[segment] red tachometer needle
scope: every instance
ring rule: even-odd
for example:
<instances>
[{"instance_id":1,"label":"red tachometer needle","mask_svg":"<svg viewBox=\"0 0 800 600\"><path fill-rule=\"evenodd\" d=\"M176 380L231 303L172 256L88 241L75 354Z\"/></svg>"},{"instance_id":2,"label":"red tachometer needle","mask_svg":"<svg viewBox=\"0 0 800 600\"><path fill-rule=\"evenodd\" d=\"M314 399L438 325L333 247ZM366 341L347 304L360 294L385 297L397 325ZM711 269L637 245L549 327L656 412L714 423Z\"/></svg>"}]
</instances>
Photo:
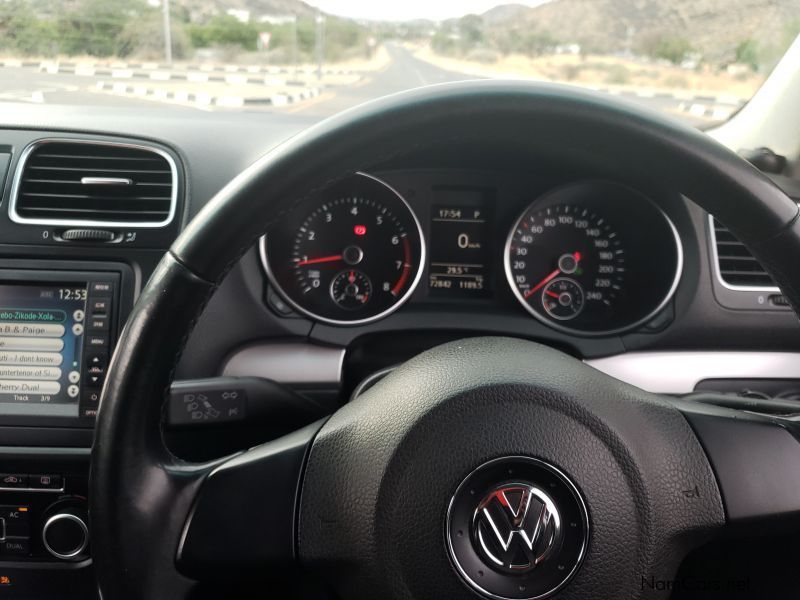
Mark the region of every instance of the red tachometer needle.
<instances>
[{"instance_id":1,"label":"red tachometer needle","mask_svg":"<svg viewBox=\"0 0 800 600\"><path fill-rule=\"evenodd\" d=\"M334 255L322 257L303 260L296 263L298 267L299 266L322 263L331 262L342 260L342 255Z\"/></svg>"}]
</instances>

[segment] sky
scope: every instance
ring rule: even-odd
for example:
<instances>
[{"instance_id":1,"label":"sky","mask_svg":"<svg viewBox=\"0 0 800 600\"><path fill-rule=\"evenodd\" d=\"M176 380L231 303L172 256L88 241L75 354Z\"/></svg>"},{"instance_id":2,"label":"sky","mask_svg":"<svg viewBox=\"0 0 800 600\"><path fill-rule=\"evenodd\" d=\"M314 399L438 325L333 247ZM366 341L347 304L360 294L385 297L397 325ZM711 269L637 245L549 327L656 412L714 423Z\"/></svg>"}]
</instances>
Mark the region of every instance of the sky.
<instances>
[{"instance_id":1,"label":"sky","mask_svg":"<svg viewBox=\"0 0 800 600\"><path fill-rule=\"evenodd\" d=\"M441 20L473 13L480 14L498 5L513 3L534 6L541 4L547 0L305 0L310 4L330 14L362 19L400 21L424 18L434 20Z\"/></svg>"}]
</instances>

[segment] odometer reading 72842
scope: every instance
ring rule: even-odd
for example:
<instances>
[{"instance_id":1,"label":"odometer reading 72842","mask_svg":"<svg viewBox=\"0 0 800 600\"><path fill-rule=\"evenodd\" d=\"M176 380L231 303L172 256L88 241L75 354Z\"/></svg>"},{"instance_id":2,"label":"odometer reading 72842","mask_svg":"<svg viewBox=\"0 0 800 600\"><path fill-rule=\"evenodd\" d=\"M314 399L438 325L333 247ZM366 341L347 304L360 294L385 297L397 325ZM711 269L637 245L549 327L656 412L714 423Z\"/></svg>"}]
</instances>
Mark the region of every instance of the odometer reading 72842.
<instances>
[{"instance_id":1,"label":"odometer reading 72842","mask_svg":"<svg viewBox=\"0 0 800 600\"><path fill-rule=\"evenodd\" d=\"M418 281L423 250L419 224L407 204L391 187L369 176L359 174L325 192L302 211L295 222L291 216L284 222L276 225L268 234L266 240L267 268L273 282L292 305L299 311L319 320L337 324L363 323L386 315L406 299Z\"/></svg>"}]
</instances>

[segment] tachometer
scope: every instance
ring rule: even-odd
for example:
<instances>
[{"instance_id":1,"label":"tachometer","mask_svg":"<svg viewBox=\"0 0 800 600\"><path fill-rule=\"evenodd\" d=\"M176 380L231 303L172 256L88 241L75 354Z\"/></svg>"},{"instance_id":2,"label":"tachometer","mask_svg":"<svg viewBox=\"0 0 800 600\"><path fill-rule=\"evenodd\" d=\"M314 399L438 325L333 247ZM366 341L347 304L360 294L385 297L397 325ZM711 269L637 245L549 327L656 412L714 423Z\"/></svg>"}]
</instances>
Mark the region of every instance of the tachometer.
<instances>
[{"instance_id":1,"label":"tachometer","mask_svg":"<svg viewBox=\"0 0 800 600\"><path fill-rule=\"evenodd\" d=\"M334 324L361 324L386 316L408 298L420 278L424 250L420 225L404 199L384 182L366 174L356 174L321 193L285 219L271 228L264 240L266 268L271 281L290 304L300 312L318 320Z\"/></svg>"},{"instance_id":2,"label":"tachometer","mask_svg":"<svg viewBox=\"0 0 800 600\"><path fill-rule=\"evenodd\" d=\"M534 203L516 221L508 237L505 260L506 273L514 293L529 312L555 328L588 335L600 335L618 332L645 322L666 304L676 287L682 262L680 243L673 225L662 211L647 198L626 187L608 183L580 183L557 189Z\"/></svg>"}]
</instances>

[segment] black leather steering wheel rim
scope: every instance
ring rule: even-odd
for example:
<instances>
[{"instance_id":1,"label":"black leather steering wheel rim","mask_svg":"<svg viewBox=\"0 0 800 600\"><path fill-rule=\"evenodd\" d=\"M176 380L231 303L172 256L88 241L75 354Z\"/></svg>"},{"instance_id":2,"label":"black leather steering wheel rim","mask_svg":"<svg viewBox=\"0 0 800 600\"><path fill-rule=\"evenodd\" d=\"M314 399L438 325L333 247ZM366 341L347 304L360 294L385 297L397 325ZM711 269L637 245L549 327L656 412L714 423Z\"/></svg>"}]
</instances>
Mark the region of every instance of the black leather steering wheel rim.
<instances>
[{"instance_id":1,"label":"black leather steering wheel rim","mask_svg":"<svg viewBox=\"0 0 800 600\"><path fill-rule=\"evenodd\" d=\"M742 240L776 280L796 311L800 308L800 277L791 258L800 255L800 229L797 206L753 167L705 135L663 117L595 94L555 85L491 82L464 82L411 91L355 108L313 127L273 150L226 186L187 227L159 265L139 299L121 337L105 385L92 454L90 513L95 561L101 592L108 598L181 598L194 584L175 570L176 546L203 482L216 464L187 464L170 455L161 436L163 402L176 363L194 323L222 278L272 222L318 188L349 172L363 169L397 155L447 139L476 144L485 139L501 139L536 152L571 158L611 173L624 168L644 172L667 187L685 194L728 226Z\"/></svg>"}]
</instances>

